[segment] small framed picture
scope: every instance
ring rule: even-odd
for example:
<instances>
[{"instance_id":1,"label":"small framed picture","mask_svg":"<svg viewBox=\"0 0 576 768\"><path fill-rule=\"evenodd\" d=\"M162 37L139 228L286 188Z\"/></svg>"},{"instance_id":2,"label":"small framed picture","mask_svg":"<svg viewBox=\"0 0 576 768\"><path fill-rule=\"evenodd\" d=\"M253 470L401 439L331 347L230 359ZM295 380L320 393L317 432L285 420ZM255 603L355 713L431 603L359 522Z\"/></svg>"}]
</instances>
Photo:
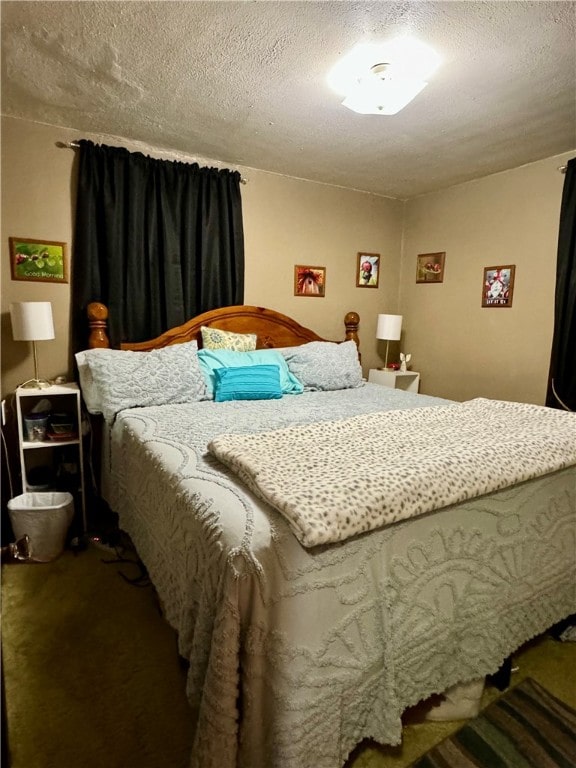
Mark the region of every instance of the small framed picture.
<instances>
[{"instance_id":1,"label":"small framed picture","mask_svg":"<svg viewBox=\"0 0 576 768\"><path fill-rule=\"evenodd\" d=\"M25 238L9 237L11 269L12 280L68 283L66 243Z\"/></svg>"},{"instance_id":2,"label":"small framed picture","mask_svg":"<svg viewBox=\"0 0 576 768\"><path fill-rule=\"evenodd\" d=\"M295 265L294 270L294 296L317 297L325 297L326 272L326 268L317 266Z\"/></svg>"},{"instance_id":3,"label":"small framed picture","mask_svg":"<svg viewBox=\"0 0 576 768\"><path fill-rule=\"evenodd\" d=\"M492 308L501 307L512 307L515 271L515 265L508 265L504 266L485 267L483 271L482 307L488 307Z\"/></svg>"},{"instance_id":4,"label":"small framed picture","mask_svg":"<svg viewBox=\"0 0 576 768\"><path fill-rule=\"evenodd\" d=\"M419 254L417 257L417 264L416 283L443 283L445 259L445 252L439 252L437 253Z\"/></svg>"},{"instance_id":5,"label":"small framed picture","mask_svg":"<svg viewBox=\"0 0 576 768\"><path fill-rule=\"evenodd\" d=\"M357 253L357 270L356 287L377 288L379 283L379 276L380 254L361 252Z\"/></svg>"}]
</instances>

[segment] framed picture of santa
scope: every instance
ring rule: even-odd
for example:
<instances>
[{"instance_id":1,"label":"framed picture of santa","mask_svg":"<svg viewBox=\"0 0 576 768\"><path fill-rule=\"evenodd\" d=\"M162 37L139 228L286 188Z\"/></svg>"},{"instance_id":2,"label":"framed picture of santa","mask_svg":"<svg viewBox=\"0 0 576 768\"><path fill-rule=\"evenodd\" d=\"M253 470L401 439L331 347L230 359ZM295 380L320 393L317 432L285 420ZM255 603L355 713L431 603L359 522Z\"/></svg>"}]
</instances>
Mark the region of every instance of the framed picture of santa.
<instances>
[{"instance_id":1,"label":"framed picture of santa","mask_svg":"<svg viewBox=\"0 0 576 768\"><path fill-rule=\"evenodd\" d=\"M482 307L494 308L501 307L511 307L513 296L515 269L515 265L485 267L483 277L482 300Z\"/></svg>"}]
</instances>

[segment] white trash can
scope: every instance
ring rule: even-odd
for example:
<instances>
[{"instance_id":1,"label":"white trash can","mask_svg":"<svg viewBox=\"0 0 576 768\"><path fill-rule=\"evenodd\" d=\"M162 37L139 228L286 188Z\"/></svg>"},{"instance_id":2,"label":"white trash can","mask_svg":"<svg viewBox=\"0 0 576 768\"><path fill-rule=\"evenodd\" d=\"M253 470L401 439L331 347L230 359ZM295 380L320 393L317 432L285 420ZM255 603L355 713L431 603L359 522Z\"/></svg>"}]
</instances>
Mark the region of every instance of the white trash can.
<instances>
[{"instance_id":1,"label":"white trash can","mask_svg":"<svg viewBox=\"0 0 576 768\"><path fill-rule=\"evenodd\" d=\"M67 532L74 515L74 504L72 494L65 492L30 492L14 497L8 501L8 509L12 527L16 540L27 534L30 539L31 560L41 562L47 562L56 559L64 549Z\"/></svg>"}]
</instances>

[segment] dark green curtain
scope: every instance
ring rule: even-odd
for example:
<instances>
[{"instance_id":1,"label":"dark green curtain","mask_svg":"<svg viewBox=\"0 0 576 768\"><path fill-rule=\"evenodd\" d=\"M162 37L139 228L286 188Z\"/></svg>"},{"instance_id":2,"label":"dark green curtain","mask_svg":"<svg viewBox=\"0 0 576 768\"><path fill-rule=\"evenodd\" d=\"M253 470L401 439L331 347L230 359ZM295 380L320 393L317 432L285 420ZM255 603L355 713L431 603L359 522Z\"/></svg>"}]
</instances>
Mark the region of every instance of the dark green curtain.
<instances>
[{"instance_id":1,"label":"dark green curtain","mask_svg":"<svg viewBox=\"0 0 576 768\"><path fill-rule=\"evenodd\" d=\"M152 338L198 314L215 308L244 303L244 245L239 172L200 167L196 164L159 160L121 148L98 145L83 139L80 143L73 263L73 321L75 350L85 348L87 343L86 306L92 301L104 302L110 310L109 333L113 347L124 341L140 341Z\"/></svg>"},{"instance_id":2,"label":"dark green curtain","mask_svg":"<svg viewBox=\"0 0 576 768\"><path fill-rule=\"evenodd\" d=\"M556 280L554 330L546 405L576 411L576 157L567 162L562 199L560 217Z\"/></svg>"}]
</instances>

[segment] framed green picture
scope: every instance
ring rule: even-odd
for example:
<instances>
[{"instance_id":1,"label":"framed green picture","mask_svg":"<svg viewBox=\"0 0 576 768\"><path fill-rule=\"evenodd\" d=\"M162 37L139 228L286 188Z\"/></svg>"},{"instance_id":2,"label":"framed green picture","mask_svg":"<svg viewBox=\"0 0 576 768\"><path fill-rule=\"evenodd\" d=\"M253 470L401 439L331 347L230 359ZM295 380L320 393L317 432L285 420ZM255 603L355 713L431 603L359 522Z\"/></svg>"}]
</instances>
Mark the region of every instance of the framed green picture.
<instances>
[{"instance_id":1,"label":"framed green picture","mask_svg":"<svg viewBox=\"0 0 576 768\"><path fill-rule=\"evenodd\" d=\"M9 237L10 248L11 270L12 279L17 280L68 283L66 243L60 242L38 240L26 238Z\"/></svg>"}]
</instances>

